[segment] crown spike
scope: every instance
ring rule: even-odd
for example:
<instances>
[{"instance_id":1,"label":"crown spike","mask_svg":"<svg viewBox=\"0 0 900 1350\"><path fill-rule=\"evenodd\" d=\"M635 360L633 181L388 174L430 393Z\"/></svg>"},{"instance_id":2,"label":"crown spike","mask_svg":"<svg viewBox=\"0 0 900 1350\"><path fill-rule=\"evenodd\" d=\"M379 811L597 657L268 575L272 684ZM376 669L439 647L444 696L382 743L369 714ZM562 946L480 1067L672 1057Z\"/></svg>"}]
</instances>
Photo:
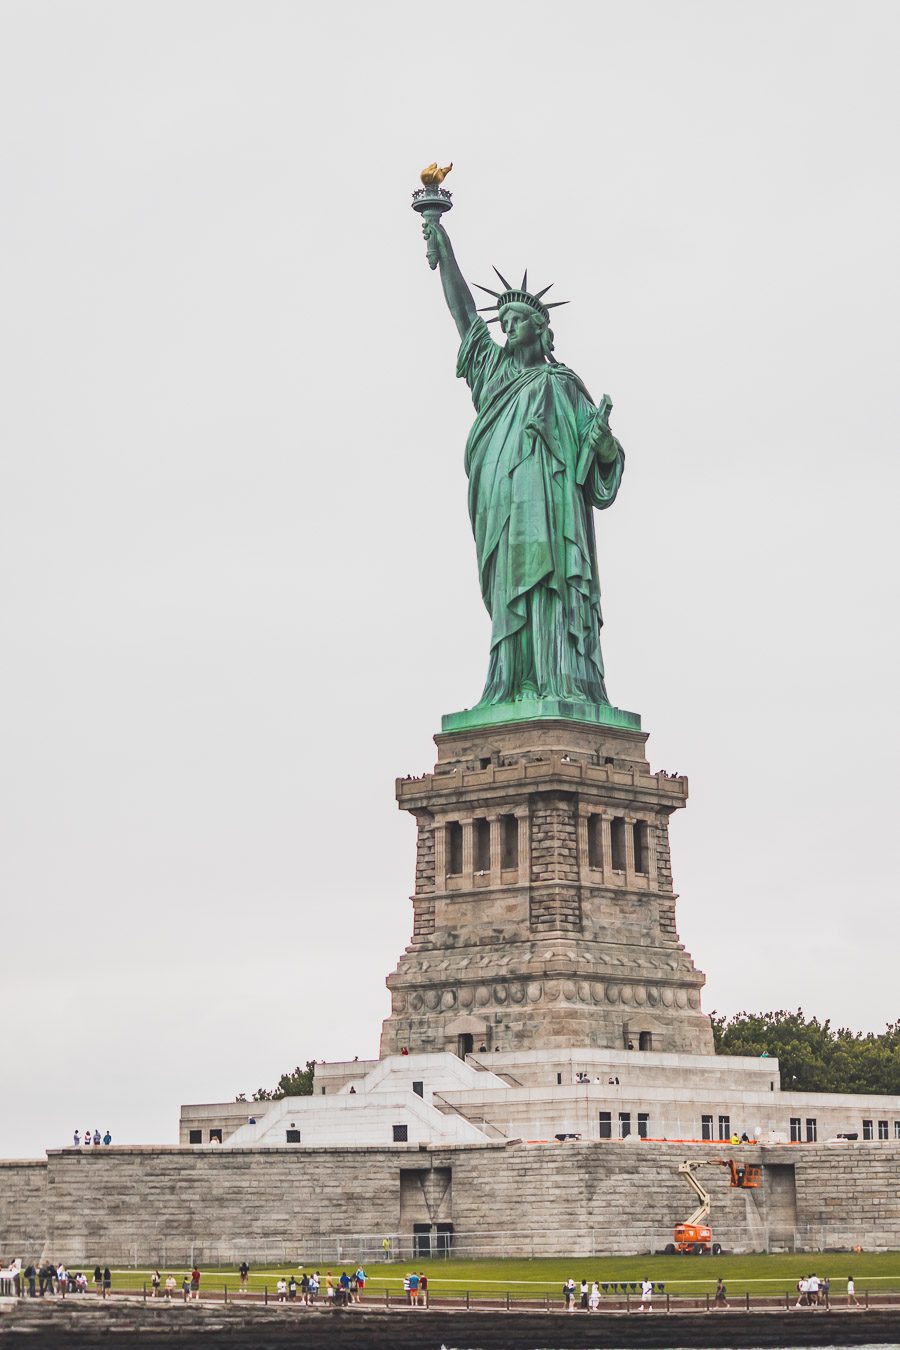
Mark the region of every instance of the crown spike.
<instances>
[{"instance_id":1,"label":"crown spike","mask_svg":"<svg viewBox=\"0 0 900 1350\"><path fill-rule=\"evenodd\" d=\"M476 312L480 313L489 312L495 310L499 310L499 304L487 306L481 307L476 307Z\"/></svg>"},{"instance_id":2,"label":"crown spike","mask_svg":"<svg viewBox=\"0 0 900 1350\"><path fill-rule=\"evenodd\" d=\"M495 266L493 269L505 287L508 291L512 291L514 289L511 285L506 279L499 271Z\"/></svg>"},{"instance_id":3,"label":"crown spike","mask_svg":"<svg viewBox=\"0 0 900 1350\"><path fill-rule=\"evenodd\" d=\"M540 300L546 293L556 283L550 283L534 295L535 300Z\"/></svg>"},{"instance_id":4,"label":"crown spike","mask_svg":"<svg viewBox=\"0 0 900 1350\"><path fill-rule=\"evenodd\" d=\"M501 293L496 292L489 288L483 286L478 283L471 283L477 288L499 300Z\"/></svg>"},{"instance_id":5,"label":"crown spike","mask_svg":"<svg viewBox=\"0 0 900 1350\"><path fill-rule=\"evenodd\" d=\"M523 278L520 289L523 291L527 291L527 267L523 274Z\"/></svg>"},{"instance_id":6,"label":"crown spike","mask_svg":"<svg viewBox=\"0 0 900 1350\"><path fill-rule=\"evenodd\" d=\"M571 302L565 301L561 302L550 302L545 304L544 308L547 309L563 306Z\"/></svg>"},{"instance_id":7,"label":"crown spike","mask_svg":"<svg viewBox=\"0 0 900 1350\"><path fill-rule=\"evenodd\" d=\"M495 323L499 323L500 319L499 315L485 321L489 324Z\"/></svg>"}]
</instances>

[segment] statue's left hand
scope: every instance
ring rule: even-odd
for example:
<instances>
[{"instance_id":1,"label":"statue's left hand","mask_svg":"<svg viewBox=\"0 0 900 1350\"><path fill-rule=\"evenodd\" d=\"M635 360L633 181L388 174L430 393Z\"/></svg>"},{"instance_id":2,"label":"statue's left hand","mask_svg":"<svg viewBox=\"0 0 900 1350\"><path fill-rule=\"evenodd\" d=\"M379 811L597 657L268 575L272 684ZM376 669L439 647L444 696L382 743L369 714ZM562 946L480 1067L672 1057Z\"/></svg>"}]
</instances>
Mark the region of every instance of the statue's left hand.
<instances>
[{"instance_id":1,"label":"statue's left hand","mask_svg":"<svg viewBox=\"0 0 900 1350\"><path fill-rule=\"evenodd\" d=\"M600 463L606 465L612 464L618 456L618 444L609 426L609 415L612 409L612 402L608 395L604 395L598 405L594 423L593 445Z\"/></svg>"}]
</instances>

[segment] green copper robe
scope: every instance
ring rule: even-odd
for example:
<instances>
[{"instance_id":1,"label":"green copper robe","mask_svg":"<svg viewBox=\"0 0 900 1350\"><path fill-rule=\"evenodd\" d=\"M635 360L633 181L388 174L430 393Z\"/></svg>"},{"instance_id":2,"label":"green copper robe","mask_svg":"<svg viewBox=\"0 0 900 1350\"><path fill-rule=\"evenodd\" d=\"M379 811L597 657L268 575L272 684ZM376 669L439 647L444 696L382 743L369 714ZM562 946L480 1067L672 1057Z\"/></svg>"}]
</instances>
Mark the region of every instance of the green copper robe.
<instances>
[{"instance_id":1,"label":"green copper robe","mask_svg":"<svg viewBox=\"0 0 900 1350\"><path fill-rule=\"evenodd\" d=\"M592 703L608 704L599 637L602 620L591 507L607 508L616 498L625 457L576 373L558 363L524 367L491 338L484 320L477 318L460 346L457 374L469 384L477 414L466 448L469 505L483 598L492 620L491 657L481 705L546 696ZM595 453L600 446L616 449L614 462L602 464Z\"/></svg>"}]
</instances>

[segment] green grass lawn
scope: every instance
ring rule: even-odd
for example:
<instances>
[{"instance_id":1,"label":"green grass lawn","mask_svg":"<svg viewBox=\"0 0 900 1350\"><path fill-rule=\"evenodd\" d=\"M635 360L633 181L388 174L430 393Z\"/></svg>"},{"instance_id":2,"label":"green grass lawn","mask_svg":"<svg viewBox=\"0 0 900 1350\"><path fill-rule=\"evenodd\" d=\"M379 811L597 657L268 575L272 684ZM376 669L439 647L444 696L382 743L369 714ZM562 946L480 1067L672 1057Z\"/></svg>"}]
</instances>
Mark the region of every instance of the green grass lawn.
<instances>
[{"instance_id":1,"label":"green grass lawn","mask_svg":"<svg viewBox=\"0 0 900 1350\"><path fill-rule=\"evenodd\" d=\"M403 1275L413 1268L427 1272L431 1292L437 1296L471 1292L473 1298L510 1294L514 1298L559 1298L562 1283L568 1278L604 1281L665 1281L667 1293L698 1296L713 1292L719 1275L726 1281L730 1298L748 1292L752 1295L780 1295L794 1290L799 1277L814 1272L820 1277L831 1276L833 1299L843 1300L848 1275L855 1276L858 1297L868 1288L873 1293L900 1292L900 1252L863 1254L758 1255L706 1257L656 1256L487 1260L450 1260L367 1264L366 1298L383 1298L386 1288L392 1295L401 1294ZM278 1276L301 1275L302 1265L253 1266L249 1288L260 1293L266 1285L272 1298ZM236 1268L202 1268L201 1290L239 1290L239 1279ZM153 1271L120 1269L112 1273L114 1289L140 1289L145 1279L148 1284ZM307 1271L318 1269L323 1278L329 1268L336 1282L344 1266L315 1263L304 1266ZM171 1270L179 1284L187 1266L160 1267L163 1280ZM350 1274L356 1263L346 1264Z\"/></svg>"}]
</instances>

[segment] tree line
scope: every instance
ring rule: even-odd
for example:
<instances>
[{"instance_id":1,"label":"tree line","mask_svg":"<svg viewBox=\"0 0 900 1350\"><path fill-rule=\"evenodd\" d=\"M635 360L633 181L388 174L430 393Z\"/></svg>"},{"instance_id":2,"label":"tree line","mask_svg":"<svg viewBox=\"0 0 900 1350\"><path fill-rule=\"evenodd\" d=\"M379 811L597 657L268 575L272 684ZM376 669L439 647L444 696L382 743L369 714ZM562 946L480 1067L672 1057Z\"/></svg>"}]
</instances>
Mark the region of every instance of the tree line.
<instances>
[{"instance_id":1,"label":"tree line","mask_svg":"<svg viewBox=\"0 0 900 1350\"><path fill-rule=\"evenodd\" d=\"M297 1065L292 1071L282 1073L274 1089L259 1087L251 1096L251 1101L272 1101L279 1100L287 1096L299 1096L312 1095L314 1073L316 1060L308 1060L304 1069ZM239 1093L235 1100L240 1101L247 1100L245 1093Z\"/></svg>"},{"instance_id":2,"label":"tree line","mask_svg":"<svg viewBox=\"0 0 900 1350\"><path fill-rule=\"evenodd\" d=\"M860 1033L844 1027L833 1028L830 1021L804 1015L801 1007L796 1012L781 1010L761 1013L741 1012L729 1017L712 1013L711 1018L716 1053L721 1055L770 1056L779 1060L782 1090L811 1092L900 1094L900 1021L889 1023L883 1033Z\"/></svg>"}]
</instances>

